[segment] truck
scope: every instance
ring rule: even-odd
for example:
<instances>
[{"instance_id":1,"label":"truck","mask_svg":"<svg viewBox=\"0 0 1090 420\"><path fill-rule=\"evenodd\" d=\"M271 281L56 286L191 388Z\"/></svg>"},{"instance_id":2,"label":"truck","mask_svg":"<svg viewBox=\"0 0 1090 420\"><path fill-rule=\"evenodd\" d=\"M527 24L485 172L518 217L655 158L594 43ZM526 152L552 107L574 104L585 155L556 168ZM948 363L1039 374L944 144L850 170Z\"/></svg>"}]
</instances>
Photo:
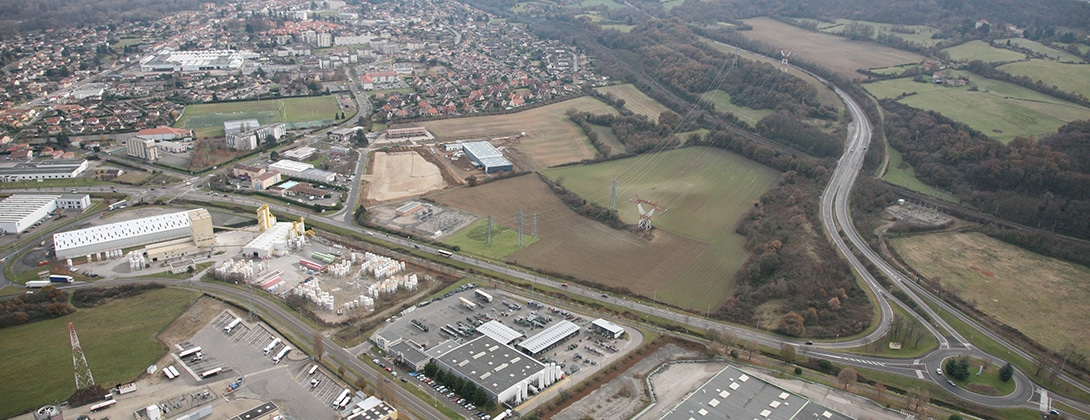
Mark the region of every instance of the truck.
<instances>
[{"instance_id":1,"label":"truck","mask_svg":"<svg viewBox=\"0 0 1090 420\"><path fill-rule=\"evenodd\" d=\"M293 349L289 346L285 346L283 349L278 352L276 356L272 359L275 365L276 364L277 364Z\"/></svg>"},{"instance_id":2,"label":"truck","mask_svg":"<svg viewBox=\"0 0 1090 420\"><path fill-rule=\"evenodd\" d=\"M184 350L177 354L179 358L183 358L201 352L202 348L199 346L197 346Z\"/></svg>"},{"instance_id":3,"label":"truck","mask_svg":"<svg viewBox=\"0 0 1090 420\"><path fill-rule=\"evenodd\" d=\"M45 280L33 280L31 281L27 281L25 285L27 289L28 288L42 288L51 285L52 282Z\"/></svg>"},{"instance_id":4,"label":"truck","mask_svg":"<svg viewBox=\"0 0 1090 420\"><path fill-rule=\"evenodd\" d=\"M202 373L201 372L201 377L202 379L211 377L216 375L222 372L224 368L215 368L209 370Z\"/></svg>"},{"instance_id":5,"label":"truck","mask_svg":"<svg viewBox=\"0 0 1090 420\"><path fill-rule=\"evenodd\" d=\"M459 302L465 307L470 310L476 310L478 306L474 303L463 297L459 297Z\"/></svg>"},{"instance_id":6,"label":"truck","mask_svg":"<svg viewBox=\"0 0 1090 420\"><path fill-rule=\"evenodd\" d=\"M279 345L281 341L279 338L274 338L273 341L268 344L263 350L263 354L265 355L269 355L277 345Z\"/></svg>"},{"instance_id":7,"label":"truck","mask_svg":"<svg viewBox=\"0 0 1090 420\"><path fill-rule=\"evenodd\" d=\"M348 398L351 391L350 389L346 388L333 400L332 405L336 408L340 407L342 401L346 398Z\"/></svg>"},{"instance_id":8,"label":"truck","mask_svg":"<svg viewBox=\"0 0 1090 420\"><path fill-rule=\"evenodd\" d=\"M64 275L51 274L48 279L51 283L73 283L74 279L72 276Z\"/></svg>"},{"instance_id":9,"label":"truck","mask_svg":"<svg viewBox=\"0 0 1090 420\"><path fill-rule=\"evenodd\" d=\"M492 302L493 298L491 295L479 289L475 291L475 295L481 300L488 303Z\"/></svg>"},{"instance_id":10,"label":"truck","mask_svg":"<svg viewBox=\"0 0 1090 420\"><path fill-rule=\"evenodd\" d=\"M235 327L241 323L242 319L238 317L236 317L233 321L226 326L225 325L224 330L225 334L230 334L230 333L234 327Z\"/></svg>"}]
</instances>

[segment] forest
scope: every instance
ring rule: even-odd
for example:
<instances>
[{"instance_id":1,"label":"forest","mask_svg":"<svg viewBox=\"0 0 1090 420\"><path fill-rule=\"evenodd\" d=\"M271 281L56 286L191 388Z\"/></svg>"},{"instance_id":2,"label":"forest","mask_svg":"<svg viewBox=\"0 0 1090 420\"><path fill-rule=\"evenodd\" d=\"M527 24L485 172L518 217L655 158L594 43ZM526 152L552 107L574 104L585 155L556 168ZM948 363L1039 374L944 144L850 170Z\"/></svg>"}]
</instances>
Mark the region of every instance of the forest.
<instances>
[{"instance_id":1,"label":"forest","mask_svg":"<svg viewBox=\"0 0 1090 420\"><path fill-rule=\"evenodd\" d=\"M202 2L222 3L222 0L98 0L92 1L40 0L32 2L16 0L0 0L0 22L18 22L16 27L3 27L3 34L12 34L16 31L30 31L73 26L95 25L113 23L155 20L168 13L186 10L196 10Z\"/></svg>"}]
</instances>

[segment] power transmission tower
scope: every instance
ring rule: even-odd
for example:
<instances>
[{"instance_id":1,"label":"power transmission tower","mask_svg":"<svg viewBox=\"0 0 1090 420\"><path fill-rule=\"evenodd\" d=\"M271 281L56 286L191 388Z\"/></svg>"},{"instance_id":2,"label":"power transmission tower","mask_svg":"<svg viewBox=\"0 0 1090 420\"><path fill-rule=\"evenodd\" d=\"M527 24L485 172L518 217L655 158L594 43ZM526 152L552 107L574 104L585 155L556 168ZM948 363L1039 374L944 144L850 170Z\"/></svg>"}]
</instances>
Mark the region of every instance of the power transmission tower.
<instances>
[{"instance_id":1,"label":"power transmission tower","mask_svg":"<svg viewBox=\"0 0 1090 420\"><path fill-rule=\"evenodd\" d=\"M613 178L611 182L611 192L609 210L616 210L617 185L617 179Z\"/></svg>"},{"instance_id":2,"label":"power transmission tower","mask_svg":"<svg viewBox=\"0 0 1090 420\"><path fill-rule=\"evenodd\" d=\"M520 209L517 216L518 230L517 242L517 246L520 247L524 246L523 232L524 230L524 214L522 209Z\"/></svg>"},{"instance_id":3,"label":"power transmission tower","mask_svg":"<svg viewBox=\"0 0 1090 420\"><path fill-rule=\"evenodd\" d=\"M536 210L533 214L533 220L532 224L531 237L535 238L536 240L537 236L537 231L538 213Z\"/></svg>"},{"instance_id":4,"label":"power transmission tower","mask_svg":"<svg viewBox=\"0 0 1090 420\"><path fill-rule=\"evenodd\" d=\"M655 211L665 212L667 210L660 207L657 202L653 202L637 197L629 201L636 203L640 218L638 224L638 229L644 231L650 231L653 227L651 219ZM651 208L648 212L643 208L643 204L648 204Z\"/></svg>"},{"instance_id":5,"label":"power transmission tower","mask_svg":"<svg viewBox=\"0 0 1090 420\"><path fill-rule=\"evenodd\" d=\"M789 57L792 55L793 51L789 49L780 49L780 53L782 57L781 62L781 71L786 71L789 65Z\"/></svg>"},{"instance_id":6,"label":"power transmission tower","mask_svg":"<svg viewBox=\"0 0 1090 420\"><path fill-rule=\"evenodd\" d=\"M493 246L493 241L492 232L493 218L490 212L487 217L487 227L486 246Z\"/></svg>"},{"instance_id":7,"label":"power transmission tower","mask_svg":"<svg viewBox=\"0 0 1090 420\"><path fill-rule=\"evenodd\" d=\"M83 351L80 345L77 333L75 332L73 323L71 321L68 323L70 334L70 338L72 350L76 389L79 390L85 389L95 384L91 371L87 362Z\"/></svg>"}]
</instances>

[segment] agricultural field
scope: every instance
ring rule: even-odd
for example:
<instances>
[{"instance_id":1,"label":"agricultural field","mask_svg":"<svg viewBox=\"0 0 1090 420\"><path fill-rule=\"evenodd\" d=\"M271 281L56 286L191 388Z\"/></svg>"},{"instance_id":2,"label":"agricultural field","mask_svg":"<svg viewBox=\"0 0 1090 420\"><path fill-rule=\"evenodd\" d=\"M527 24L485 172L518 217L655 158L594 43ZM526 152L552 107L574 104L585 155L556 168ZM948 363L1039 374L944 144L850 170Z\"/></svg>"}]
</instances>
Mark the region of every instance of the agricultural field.
<instances>
[{"instance_id":1,"label":"agricultural field","mask_svg":"<svg viewBox=\"0 0 1090 420\"><path fill-rule=\"evenodd\" d=\"M1090 326L1090 318L1071 315L1090 313L1090 286L1084 280L1090 276L1090 268L1062 261L1037 254L979 233L955 232L911 236L891 239L891 245L906 262L924 275L941 281L944 287L954 292L964 300L974 302L978 309L1017 329L1029 337L1056 351L1069 344L1074 345L1081 354L1090 354L1090 346L1085 333ZM1062 305L1056 298L1062 296Z\"/></svg>"},{"instance_id":2,"label":"agricultural field","mask_svg":"<svg viewBox=\"0 0 1090 420\"><path fill-rule=\"evenodd\" d=\"M498 261L502 261L510 254L520 250L518 243L517 222L500 224L494 219L492 234L492 245L487 244L488 229L486 219L482 218L441 241L445 244L460 247L460 252L479 256ZM539 240L530 236L531 231L525 230L523 237L524 247L528 247ZM528 215L528 220L532 220L532 215Z\"/></svg>"},{"instance_id":3,"label":"agricultural field","mask_svg":"<svg viewBox=\"0 0 1090 420\"><path fill-rule=\"evenodd\" d=\"M263 125L281 122L302 122L322 120L334 121L334 116L341 111L336 97L332 95L324 96L251 101L188 105L174 127L179 128L191 128L197 137L224 137L223 121L255 118Z\"/></svg>"},{"instance_id":4,"label":"agricultural field","mask_svg":"<svg viewBox=\"0 0 1090 420\"><path fill-rule=\"evenodd\" d=\"M984 41L975 40L942 50L947 52L952 60L961 61L967 61L978 60L986 62L1006 62L1017 61L1026 59L1026 55L1021 53L1005 49L993 47Z\"/></svg>"},{"instance_id":5,"label":"agricultural field","mask_svg":"<svg viewBox=\"0 0 1090 420\"><path fill-rule=\"evenodd\" d=\"M949 71L951 75L969 78L970 84L979 87L978 91L973 91L968 87L955 88L926 83L915 82L908 78L894 79L863 85L869 92L879 98L896 98L905 93L917 93L900 99L901 103L917 108L936 111L951 119L964 123L1002 142L1008 142L1018 136L1040 137L1053 132L1059 127L1071 121L1090 118L1090 109L1009 83L980 77L966 71Z\"/></svg>"},{"instance_id":6,"label":"agricultural field","mask_svg":"<svg viewBox=\"0 0 1090 420\"><path fill-rule=\"evenodd\" d=\"M790 67L786 72L806 82L815 88L816 92L816 98L821 104L832 107L836 109L843 109L844 105L838 96L824 84L818 80L794 67ZM768 57L760 55L744 50L735 50L729 46L707 38L700 38L714 48L728 55L736 53L740 53L740 57L750 60L762 62L778 67L780 66L779 60L774 60Z\"/></svg>"},{"instance_id":7,"label":"agricultural field","mask_svg":"<svg viewBox=\"0 0 1090 420\"><path fill-rule=\"evenodd\" d=\"M1024 48L1045 56L1050 59L1054 59L1062 63L1084 63L1083 59L1068 52L1056 49L1036 41L1022 38L999 39L994 42L1001 44L1008 42L1013 46Z\"/></svg>"},{"instance_id":8,"label":"agricultural field","mask_svg":"<svg viewBox=\"0 0 1090 420\"><path fill-rule=\"evenodd\" d=\"M579 127L570 121L565 115L566 110L573 109L598 114L618 114L615 109L592 97L584 96L565 101L510 114L429 121L422 124L438 139L444 141L509 136L523 132L527 133L514 147L523 157L530 167L526 169L532 170L594 158L596 151Z\"/></svg>"},{"instance_id":9,"label":"agricultural field","mask_svg":"<svg viewBox=\"0 0 1090 420\"><path fill-rule=\"evenodd\" d=\"M733 292L732 277L744 261L743 238L733 230L760 196L776 183L778 172L722 150L707 148L685 148L666 152L595 164L545 170L543 174L553 180L561 180L563 185L589 201L609 206L611 178L618 178L618 212L623 222L635 225L639 218L636 206L628 201L636 196L659 203L666 211L657 211L654 217L656 241L664 232L698 241L707 246L706 251L698 254L687 254L683 259L686 270L679 275L671 277L672 281L656 284L657 299L694 309L719 306Z\"/></svg>"},{"instance_id":10,"label":"agricultural field","mask_svg":"<svg viewBox=\"0 0 1090 420\"><path fill-rule=\"evenodd\" d=\"M925 184L916 178L914 169L911 165L904 161L901 153L895 149L890 148L890 159L886 173L881 177L884 181L944 200L957 203L959 200L951 194L938 188Z\"/></svg>"},{"instance_id":11,"label":"agricultural field","mask_svg":"<svg viewBox=\"0 0 1090 420\"><path fill-rule=\"evenodd\" d=\"M721 90L713 90L702 95L700 99L712 103L717 111L733 113L737 117L751 126L755 127L758 121L775 111L771 109L754 109L744 106L736 105L730 102L731 98L730 94Z\"/></svg>"},{"instance_id":12,"label":"agricultural field","mask_svg":"<svg viewBox=\"0 0 1090 420\"><path fill-rule=\"evenodd\" d=\"M875 31L875 35L882 34L888 34L899 37L907 41L926 46L933 46L942 40L931 38L936 33L936 29L925 25L895 25L887 23L872 22L859 20L837 19L833 22L827 22L814 19L798 19L796 20L814 22L820 32L832 34L836 34L845 30L845 26L853 22L871 26ZM911 34L901 33L892 31L893 26L898 26L915 32Z\"/></svg>"},{"instance_id":13,"label":"agricultural field","mask_svg":"<svg viewBox=\"0 0 1090 420\"><path fill-rule=\"evenodd\" d=\"M631 84L623 84L596 88L599 93L610 93L616 97L624 100L626 108L637 114L644 115L651 119L657 121L661 113L668 111L668 109L647 95Z\"/></svg>"},{"instance_id":14,"label":"agricultural field","mask_svg":"<svg viewBox=\"0 0 1090 420\"><path fill-rule=\"evenodd\" d=\"M532 223L532 213L538 212L538 243L507 256L506 260L527 267L540 269L554 275L568 275L601 285L607 289L624 288L641 295L652 296L669 283L662 280L680 278L692 265L692 256L710 253L713 248L702 242L664 231L656 232L655 238L649 241L629 232L616 230L578 214L568 208L536 174L530 174L469 188L462 188L441 192L428 197L437 202L485 216L490 213L494 216L494 226L501 225L508 229L518 229L514 217L521 208ZM664 297L660 291L658 298ZM714 276L717 282L720 276Z\"/></svg>"},{"instance_id":15,"label":"agricultural field","mask_svg":"<svg viewBox=\"0 0 1090 420\"><path fill-rule=\"evenodd\" d=\"M1066 92L1077 93L1090 97L1090 66L1082 64L1073 64L1035 59L1035 60L1017 62L1004 65L998 68L1014 75L1025 76L1038 80L1049 86L1054 86Z\"/></svg>"},{"instance_id":16,"label":"agricultural field","mask_svg":"<svg viewBox=\"0 0 1090 420\"><path fill-rule=\"evenodd\" d=\"M625 7L623 2L619 2L612 0L582 0L578 2L567 3L567 6L572 7L587 8L601 6L605 6L606 8L615 9Z\"/></svg>"},{"instance_id":17,"label":"agricultural field","mask_svg":"<svg viewBox=\"0 0 1090 420\"><path fill-rule=\"evenodd\" d=\"M625 153L627 150L626 146L620 141L610 127L595 125L591 125L592 129L598 136L599 141L610 148L608 156L613 156Z\"/></svg>"},{"instance_id":18,"label":"agricultural field","mask_svg":"<svg viewBox=\"0 0 1090 420\"><path fill-rule=\"evenodd\" d=\"M828 68L846 77L856 79L863 76L855 70L888 67L901 64L922 62L926 59L921 55L867 42L849 40L840 36L813 32L788 24L763 17L745 20L754 30L742 32L748 37L772 45L793 50L793 58L808 61Z\"/></svg>"},{"instance_id":19,"label":"agricultural field","mask_svg":"<svg viewBox=\"0 0 1090 420\"><path fill-rule=\"evenodd\" d=\"M168 350L155 336L182 313L189 304L188 291L172 289L159 289L130 298L116 300L99 307L79 310L73 314L60 318L0 329L0 351L4 356L0 361L0 382L8 384L26 384L34 386L9 386L0 396L0 417L8 418L43 405L63 401L74 393L72 358L67 323L73 322L80 339L81 346L97 383L106 387L130 381L141 375L148 366L156 362ZM120 343L124 343L125 351L118 351Z\"/></svg>"}]
</instances>

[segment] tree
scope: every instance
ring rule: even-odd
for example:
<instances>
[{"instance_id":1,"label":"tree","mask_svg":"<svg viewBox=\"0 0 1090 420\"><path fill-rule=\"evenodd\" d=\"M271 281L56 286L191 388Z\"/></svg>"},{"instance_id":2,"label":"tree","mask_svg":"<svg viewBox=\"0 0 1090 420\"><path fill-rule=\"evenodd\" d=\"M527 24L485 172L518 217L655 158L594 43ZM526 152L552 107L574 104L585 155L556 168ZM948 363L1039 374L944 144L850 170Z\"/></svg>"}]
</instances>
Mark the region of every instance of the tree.
<instances>
[{"instance_id":1,"label":"tree","mask_svg":"<svg viewBox=\"0 0 1090 420\"><path fill-rule=\"evenodd\" d=\"M1001 381L1006 382L1010 380L1013 376L1014 370L1012 364L1008 361L999 371L999 377Z\"/></svg>"},{"instance_id":2,"label":"tree","mask_svg":"<svg viewBox=\"0 0 1090 420\"><path fill-rule=\"evenodd\" d=\"M946 366L947 375L961 381L964 381L968 379L971 373L969 369L969 362L967 357L961 357L957 358L952 358L947 361Z\"/></svg>"},{"instance_id":3,"label":"tree","mask_svg":"<svg viewBox=\"0 0 1090 420\"><path fill-rule=\"evenodd\" d=\"M781 344L780 357L784 362L790 364L795 362L797 355L796 349L794 345L787 343Z\"/></svg>"},{"instance_id":4,"label":"tree","mask_svg":"<svg viewBox=\"0 0 1090 420\"><path fill-rule=\"evenodd\" d=\"M781 317L778 329L784 334L792 336L802 336L805 332L805 328L804 324L805 320L802 316L795 312L791 311Z\"/></svg>"},{"instance_id":5,"label":"tree","mask_svg":"<svg viewBox=\"0 0 1090 420\"><path fill-rule=\"evenodd\" d=\"M875 399L879 404L886 405L887 397L886 393L887 389L885 385L881 383L875 383L873 388L875 395Z\"/></svg>"},{"instance_id":6,"label":"tree","mask_svg":"<svg viewBox=\"0 0 1090 420\"><path fill-rule=\"evenodd\" d=\"M760 350L759 344L753 341L746 340L739 343L739 347L746 352L747 360L751 360L753 355Z\"/></svg>"},{"instance_id":7,"label":"tree","mask_svg":"<svg viewBox=\"0 0 1090 420\"><path fill-rule=\"evenodd\" d=\"M837 376L838 381L843 384L845 389L848 389L851 383L857 382L858 376L856 372L852 367L847 367L842 369Z\"/></svg>"},{"instance_id":8,"label":"tree","mask_svg":"<svg viewBox=\"0 0 1090 420\"><path fill-rule=\"evenodd\" d=\"M361 377L360 377L355 380L355 385L360 391L365 391L366 388L368 384L365 378Z\"/></svg>"},{"instance_id":9,"label":"tree","mask_svg":"<svg viewBox=\"0 0 1090 420\"><path fill-rule=\"evenodd\" d=\"M274 150L270 152L270 160L276 161L280 160L280 156L278 152Z\"/></svg>"},{"instance_id":10,"label":"tree","mask_svg":"<svg viewBox=\"0 0 1090 420\"><path fill-rule=\"evenodd\" d=\"M315 331L313 337L315 342L313 351L318 360L321 361L325 351L323 337L319 331Z\"/></svg>"}]
</instances>

